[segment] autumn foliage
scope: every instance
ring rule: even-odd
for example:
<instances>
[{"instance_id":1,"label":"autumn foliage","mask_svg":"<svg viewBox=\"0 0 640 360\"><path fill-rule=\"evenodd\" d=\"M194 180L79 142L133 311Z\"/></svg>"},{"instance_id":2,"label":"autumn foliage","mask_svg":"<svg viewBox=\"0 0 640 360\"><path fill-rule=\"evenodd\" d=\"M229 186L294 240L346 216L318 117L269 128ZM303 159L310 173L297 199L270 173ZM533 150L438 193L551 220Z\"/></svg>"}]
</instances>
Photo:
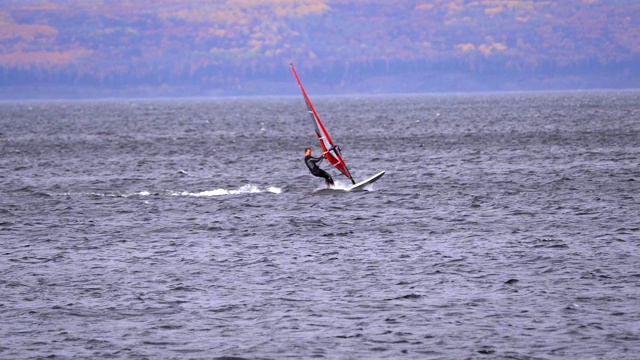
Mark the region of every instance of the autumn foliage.
<instances>
[{"instance_id":1,"label":"autumn foliage","mask_svg":"<svg viewBox=\"0 0 640 360\"><path fill-rule=\"evenodd\" d=\"M640 57L640 2L624 0L572 0L552 1L530 0L167 0L56 1L36 0L27 2L0 0L0 69L6 82L15 72L30 80L63 75L86 81L113 81L127 79L163 83L178 79L190 79L213 84L233 83L246 76L269 76L285 69L290 61L297 61L299 68L338 69L344 74L368 67L455 67L473 71L497 68L507 71L534 71L542 67L567 68L586 65L601 66L624 63L638 64Z\"/></svg>"}]
</instances>

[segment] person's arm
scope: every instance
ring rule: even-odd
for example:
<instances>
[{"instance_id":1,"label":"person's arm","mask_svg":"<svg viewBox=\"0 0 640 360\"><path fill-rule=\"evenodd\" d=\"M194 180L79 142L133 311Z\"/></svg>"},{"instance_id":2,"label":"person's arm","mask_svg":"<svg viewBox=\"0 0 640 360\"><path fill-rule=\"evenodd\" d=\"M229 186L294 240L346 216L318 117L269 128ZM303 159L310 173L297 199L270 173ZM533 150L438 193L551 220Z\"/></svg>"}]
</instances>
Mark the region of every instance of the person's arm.
<instances>
[{"instance_id":1,"label":"person's arm","mask_svg":"<svg viewBox=\"0 0 640 360\"><path fill-rule=\"evenodd\" d=\"M324 158L323 156L321 157L310 157L307 161L313 164L316 164L321 162Z\"/></svg>"}]
</instances>

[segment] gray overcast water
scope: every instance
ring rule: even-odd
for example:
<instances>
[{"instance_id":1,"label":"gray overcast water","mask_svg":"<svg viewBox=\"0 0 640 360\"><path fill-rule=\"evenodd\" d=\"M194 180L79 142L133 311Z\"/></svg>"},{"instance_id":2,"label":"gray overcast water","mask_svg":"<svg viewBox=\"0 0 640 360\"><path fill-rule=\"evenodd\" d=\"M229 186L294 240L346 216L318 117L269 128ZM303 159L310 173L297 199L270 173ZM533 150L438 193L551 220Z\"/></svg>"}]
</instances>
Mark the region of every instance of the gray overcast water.
<instances>
[{"instance_id":1,"label":"gray overcast water","mask_svg":"<svg viewBox=\"0 0 640 360\"><path fill-rule=\"evenodd\" d=\"M386 175L364 193L318 192L324 181L309 174L302 160L304 147L319 149L301 97L265 98L0 103L0 358L239 359L638 359L640 346L640 95L638 91L369 97L310 97L358 181L385 169ZM337 181L348 182L332 170Z\"/></svg>"}]
</instances>

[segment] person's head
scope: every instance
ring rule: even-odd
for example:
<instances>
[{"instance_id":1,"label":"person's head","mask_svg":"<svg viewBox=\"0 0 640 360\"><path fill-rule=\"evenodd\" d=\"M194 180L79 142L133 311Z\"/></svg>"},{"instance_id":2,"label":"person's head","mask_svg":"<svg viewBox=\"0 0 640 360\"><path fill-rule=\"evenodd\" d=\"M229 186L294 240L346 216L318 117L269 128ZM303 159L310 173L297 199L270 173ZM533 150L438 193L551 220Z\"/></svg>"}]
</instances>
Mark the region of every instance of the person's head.
<instances>
[{"instance_id":1,"label":"person's head","mask_svg":"<svg viewBox=\"0 0 640 360\"><path fill-rule=\"evenodd\" d=\"M305 151L305 156L309 156L313 153L312 152L311 148L306 148Z\"/></svg>"}]
</instances>

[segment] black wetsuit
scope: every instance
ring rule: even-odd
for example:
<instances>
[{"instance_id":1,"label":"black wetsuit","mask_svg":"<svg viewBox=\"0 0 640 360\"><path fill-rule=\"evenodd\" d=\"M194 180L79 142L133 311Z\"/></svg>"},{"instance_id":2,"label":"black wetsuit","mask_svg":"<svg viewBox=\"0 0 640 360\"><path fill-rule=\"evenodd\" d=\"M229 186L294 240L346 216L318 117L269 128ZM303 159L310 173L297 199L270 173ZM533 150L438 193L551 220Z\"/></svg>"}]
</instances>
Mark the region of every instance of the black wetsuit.
<instances>
[{"instance_id":1,"label":"black wetsuit","mask_svg":"<svg viewBox=\"0 0 640 360\"><path fill-rule=\"evenodd\" d=\"M311 173L315 176L324 178L327 184L331 185L335 184L330 174L323 170L316 165L320 162L325 158L321 157L314 157L310 156L305 156L305 163L309 169Z\"/></svg>"}]
</instances>

